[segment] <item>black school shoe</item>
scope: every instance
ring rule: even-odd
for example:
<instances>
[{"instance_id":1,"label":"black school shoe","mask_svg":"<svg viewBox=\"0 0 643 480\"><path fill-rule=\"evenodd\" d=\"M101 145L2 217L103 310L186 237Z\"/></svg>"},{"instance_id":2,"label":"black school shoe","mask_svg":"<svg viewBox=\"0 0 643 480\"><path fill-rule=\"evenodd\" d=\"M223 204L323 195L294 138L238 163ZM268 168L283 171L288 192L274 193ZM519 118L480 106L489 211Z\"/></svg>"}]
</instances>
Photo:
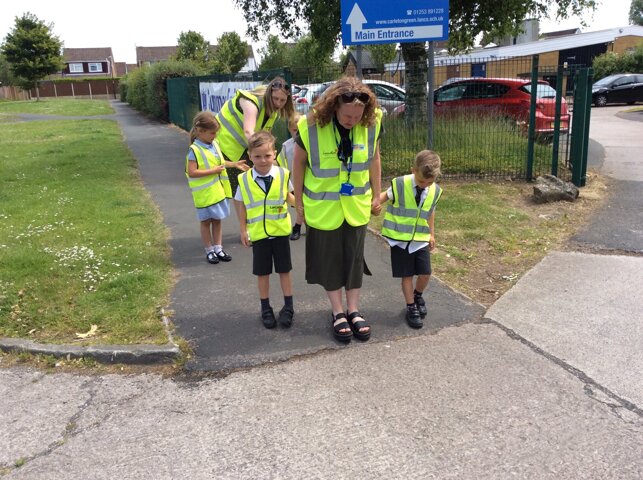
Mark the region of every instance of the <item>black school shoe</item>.
<instances>
[{"instance_id":1,"label":"black school shoe","mask_svg":"<svg viewBox=\"0 0 643 480\"><path fill-rule=\"evenodd\" d=\"M297 223L293 228L291 233L290 238L291 241L295 241L299 239L301 236L301 225L297 225Z\"/></svg>"},{"instance_id":2,"label":"black school shoe","mask_svg":"<svg viewBox=\"0 0 643 480\"><path fill-rule=\"evenodd\" d=\"M414 301L415 299L415 304L419 312L421 318L425 318L427 314L427 310L426 303L422 296L415 296Z\"/></svg>"},{"instance_id":3,"label":"black school shoe","mask_svg":"<svg viewBox=\"0 0 643 480\"><path fill-rule=\"evenodd\" d=\"M219 260L216 254L212 251L207 253L206 256L207 261L211 264L218 264L219 262Z\"/></svg>"},{"instance_id":4,"label":"black school shoe","mask_svg":"<svg viewBox=\"0 0 643 480\"><path fill-rule=\"evenodd\" d=\"M414 305L410 307L407 306L406 313L406 320L410 327L418 329L423 327L423 322L417 307Z\"/></svg>"},{"instance_id":5,"label":"black school shoe","mask_svg":"<svg viewBox=\"0 0 643 480\"><path fill-rule=\"evenodd\" d=\"M270 329L274 328L276 325L276 320L273 309L271 307L267 307L269 308L262 310L261 315L263 324L265 328Z\"/></svg>"},{"instance_id":6,"label":"black school shoe","mask_svg":"<svg viewBox=\"0 0 643 480\"><path fill-rule=\"evenodd\" d=\"M222 250L217 253L216 254L217 257L219 261L226 262L228 262L232 260L232 257L229 255L225 253L226 252Z\"/></svg>"},{"instance_id":7,"label":"black school shoe","mask_svg":"<svg viewBox=\"0 0 643 480\"><path fill-rule=\"evenodd\" d=\"M279 313L278 320L280 325L285 328L290 328L293 322L294 312L293 308L288 306L283 306Z\"/></svg>"}]
</instances>

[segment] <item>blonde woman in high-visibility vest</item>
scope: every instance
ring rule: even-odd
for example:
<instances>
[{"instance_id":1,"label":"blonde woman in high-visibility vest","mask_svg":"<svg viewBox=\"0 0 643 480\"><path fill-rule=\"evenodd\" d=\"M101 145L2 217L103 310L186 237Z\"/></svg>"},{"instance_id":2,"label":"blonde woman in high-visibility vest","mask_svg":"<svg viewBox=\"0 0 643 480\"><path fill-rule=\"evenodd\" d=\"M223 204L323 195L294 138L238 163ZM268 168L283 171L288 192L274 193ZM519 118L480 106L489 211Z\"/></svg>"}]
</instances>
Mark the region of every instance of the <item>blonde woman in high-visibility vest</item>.
<instances>
[{"instance_id":1,"label":"blonde woman in high-visibility vest","mask_svg":"<svg viewBox=\"0 0 643 480\"><path fill-rule=\"evenodd\" d=\"M193 125L190 132L191 142L185 161L185 172L197 212L197 217L200 223L200 234L206 254L207 261L212 264L231 261L231 257L223 250L222 241L222 226L221 221L230 215L229 199L232 197L230 184L226 171L226 167L248 168L243 160L236 162L225 161L215 139L220 128L219 124L212 112L205 111L197 114L193 120Z\"/></svg>"},{"instance_id":2,"label":"blonde woman in high-visibility vest","mask_svg":"<svg viewBox=\"0 0 643 480\"><path fill-rule=\"evenodd\" d=\"M430 253L435 250L435 209L442 193L440 186L435 182L440 173L441 159L434 151L424 150L417 154L410 174L392 179L391 187L380 195L380 203L391 202L386 211L381 233L389 242L391 250L391 258L392 274L394 278L401 278L401 286L406 305L406 321L413 328L421 328L427 313L426 303L423 297L423 293L429 283L431 272Z\"/></svg>"},{"instance_id":3,"label":"blonde woman in high-visibility vest","mask_svg":"<svg viewBox=\"0 0 643 480\"><path fill-rule=\"evenodd\" d=\"M249 157L254 164L253 168L239 176L239 186L235 195L236 208L239 219L241 242L246 247L252 246L253 254L253 274L257 276L262 322L266 328L274 328L277 321L270 303L269 292L269 281L273 268L278 273L284 298L284 305L279 313L278 320L282 326L288 328L292 325L294 312L291 273L292 267L289 238L291 223L287 203L294 204L289 170L274 164L276 156L275 139L269 132L262 131L251 136L248 140Z\"/></svg>"},{"instance_id":4,"label":"blonde woman in high-visibility vest","mask_svg":"<svg viewBox=\"0 0 643 480\"><path fill-rule=\"evenodd\" d=\"M251 91L238 90L233 98L227 101L217 114L217 118L222 128L217 138L220 148L227 160L232 161L247 159L248 138L256 132L263 130L270 131L278 118L285 117L288 122L295 112L291 91L291 87L282 77L276 77L266 85L262 85ZM233 191L236 191L238 170L229 170L229 174Z\"/></svg>"},{"instance_id":5,"label":"blonde woman in high-visibility vest","mask_svg":"<svg viewBox=\"0 0 643 480\"><path fill-rule=\"evenodd\" d=\"M352 335L361 340L370 339L371 329L359 309L360 292L364 272L369 274L364 259L364 240L371 213L380 214L381 170L379 143L382 113L371 90L357 78L345 77L331 85L308 114L299 121L295 150L293 180L298 220L307 223L306 250L306 279L308 283L321 285L326 291L332 310L332 332L339 341L350 341ZM345 290L347 304L345 309L342 301Z\"/></svg>"}]
</instances>

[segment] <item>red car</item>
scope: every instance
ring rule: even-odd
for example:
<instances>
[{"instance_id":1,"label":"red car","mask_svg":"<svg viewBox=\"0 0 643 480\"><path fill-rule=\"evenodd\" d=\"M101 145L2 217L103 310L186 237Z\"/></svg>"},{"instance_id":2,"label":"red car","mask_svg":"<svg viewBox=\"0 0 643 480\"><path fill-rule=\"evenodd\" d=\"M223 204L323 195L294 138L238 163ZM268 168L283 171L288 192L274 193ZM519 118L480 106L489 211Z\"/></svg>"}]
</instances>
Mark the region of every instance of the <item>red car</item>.
<instances>
[{"instance_id":1,"label":"red car","mask_svg":"<svg viewBox=\"0 0 643 480\"><path fill-rule=\"evenodd\" d=\"M527 126L529 120L531 81L527 79L501 78L469 78L453 82L436 89L434 101L436 115L444 114L461 110L469 115L473 112L490 113L507 116ZM541 134L551 134L554 130L556 92L546 81L539 81L537 89L536 116L536 133ZM560 133L568 133L570 117L564 96L561 102L561 112Z\"/></svg>"}]
</instances>

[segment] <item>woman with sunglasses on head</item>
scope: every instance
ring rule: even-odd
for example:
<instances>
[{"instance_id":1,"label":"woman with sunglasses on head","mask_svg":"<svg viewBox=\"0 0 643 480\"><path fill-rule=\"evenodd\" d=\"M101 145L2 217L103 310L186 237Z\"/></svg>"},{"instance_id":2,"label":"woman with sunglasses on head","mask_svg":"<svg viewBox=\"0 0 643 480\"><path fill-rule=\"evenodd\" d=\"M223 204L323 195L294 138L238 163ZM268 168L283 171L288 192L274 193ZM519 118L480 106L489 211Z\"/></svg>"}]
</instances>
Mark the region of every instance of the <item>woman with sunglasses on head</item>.
<instances>
[{"instance_id":1,"label":"woman with sunglasses on head","mask_svg":"<svg viewBox=\"0 0 643 480\"><path fill-rule=\"evenodd\" d=\"M363 274L370 274L364 261L364 240L371 213L380 214L381 168L379 145L382 113L371 90L355 77L345 77L330 86L310 112L299 121L293 166L293 183L299 224L304 219L308 227L306 242L306 279L309 284L319 284L325 289L332 308L332 330L336 339L349 342L352 336L362 340L370 339L371 329L358 308ZM347 309L343 307L343 290L345 290Z\"/></svg>"},{"instance_id":2,"label":"woman with sunglasses on head","mask_svg":"<svg viewBox=\"0 0 643 480\"><path fill-rule=\"evenodd\" d=\"M248 159L247 150L247 139L256 132L263 130L270 131L277 118L285 116L287 123L293 115L295 111L289 84L281 77L276 77L267 85L262 85L251 91L238 90L233 98L227 101L216 116L222 128L217 138L218 143L225 158L230 161L235 162L241 159ZM229 174L232 191L236 191L237 181L236 177L240 172L236 169L229 169ZM247 169L251 168L252 164L248 164Z\"/></svg>"}]
</instances>

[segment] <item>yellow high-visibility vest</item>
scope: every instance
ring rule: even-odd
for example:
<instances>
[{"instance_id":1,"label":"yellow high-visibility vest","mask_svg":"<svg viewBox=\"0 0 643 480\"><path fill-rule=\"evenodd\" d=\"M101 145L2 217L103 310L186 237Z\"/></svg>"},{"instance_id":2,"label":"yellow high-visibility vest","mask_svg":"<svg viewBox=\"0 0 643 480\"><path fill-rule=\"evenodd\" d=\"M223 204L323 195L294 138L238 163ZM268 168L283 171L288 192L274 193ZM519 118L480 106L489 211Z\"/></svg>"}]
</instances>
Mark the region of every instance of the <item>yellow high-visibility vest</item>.
<instances>
[{"instance_id":1,"label":"yellow high-visibility vest","mask_svg":"<svg viewBox=\"0 0 643 480\"><path fill-rule=\"evenodd\" d=\"M340 195L341 186L348 181L348 162L345 164L338 159L338 143L335 126L333 120L323 127L308 124L308 119L305 115L298 123L299 133L308 155L308 168L305 169L303 199L306 222L309 226L322 230L335 230L345 221L352 226L359 226L367 224L370 218L372 196L369 178L369 169L375 150L381 127L382 112L378 108L375 125L368 127L359 124L354 126L351 131L353 147L353 153L351 165L350 182L353 186L352 195Z\"/></svg>"},{"instance_id":2,"label":"yellow high-visibility vest","mask_svg":"<svg viewBox=\"0 0 643 480\"><path fill-rule=\"evenodd\" d=\"M392 203L387 209L382 228L381 234L385 237L401 241L409 241L430 242L431 234L428 221L433 212L442 192L441 188L434 182L428 189L428 193L421 206L417 205L415 201L415 189L412 182L413 174L395 178L392 183L394 198Z\"/></svg>"},{"instance_id":3,"label":"yellow high-visibility vest","mask_svg":"<svg viewBox=\"0 0 643 480\"><path fill-rule=\"evenodd\" d=\"M257 241L268 237L287 236L291 233L291 222L286 202L288 191L289 171L283 168L277 167L271 186L267 194L252 177L252 170L242 173L238 178L243 200L246 210L246 222L249 237L251 241Z\"/></svg>"},{"instance_id":4,"label":"yellow high-visibility vest","mask_svg":"<svg viewBox=\"0 0 643 480\"><path fill-rule=\"evenodd\" d=\"M217 140L221 149L228 159L232 161L238 161L247 149L248 146L247 141L243 128L243 112L239 107L239 99L244 98L252 102L258 108L258 115L255 127L255 132L262 130L270 131L278 116L277 110L264 122L266 112L262 100L250 92L242 90L237 90L236 95L225 103L216 117L222 127L217 136Z\"/></svg>"},{"instance_id":5,"label":"yellow high-visibility vest","mask_svg":"<svg viewBox=\"0 0 643 480\"><path fill-rule=\"evenodd\" d=\"M195 206L198 208L204 208L215 204L226 198L232 198L230 182L225 168L221 174L216 174L200 177L190 177L188 171L188 157L186 156L185 172L192 194ZM216 142L212 142L215 148L216 154L209 150L199 145L195 142L190 147L195 157L198 170L206 170L223 164L224 161L222 153Z\"/></svg>"}]
</instances>

